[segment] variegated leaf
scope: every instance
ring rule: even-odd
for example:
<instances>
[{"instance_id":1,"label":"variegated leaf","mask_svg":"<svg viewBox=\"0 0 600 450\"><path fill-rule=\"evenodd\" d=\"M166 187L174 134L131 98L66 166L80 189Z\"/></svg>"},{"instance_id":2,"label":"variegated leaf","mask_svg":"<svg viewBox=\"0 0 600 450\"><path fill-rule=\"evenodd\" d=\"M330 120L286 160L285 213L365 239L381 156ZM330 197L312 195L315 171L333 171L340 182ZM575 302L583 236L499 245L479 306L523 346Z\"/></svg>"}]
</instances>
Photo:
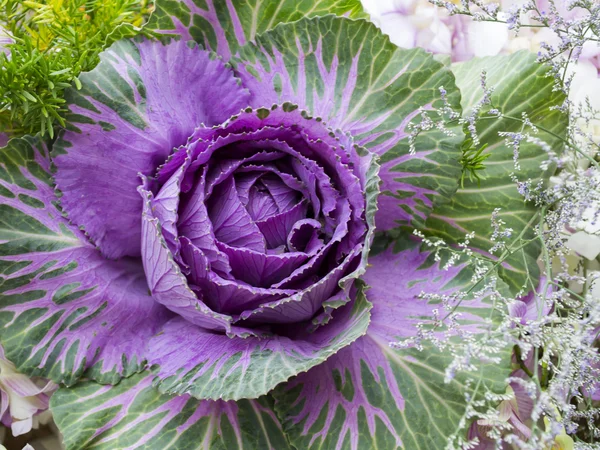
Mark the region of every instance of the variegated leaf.
<instances>
[{"instance_id":1,"label":"variegated leaf","mask_svg":"<svg viewBox=\"0 0 600 450\"><path fill-rule=\"evenodd\" d=\"M238 48L255 39L256 35L273 28L280 23L292 22L307 17L335 14L354 18L367 16L359 0L157 0L155 10L147 27L164 34L180 36L185 40L194 40L205 48L216 52L226 59L235 54Z\"/></svg>"},{"instance_id":2,"label":"variegated leaf","mask_svg":"<svg viewBox=\"0 0 600 450\"><path fill-rule=\"evenodd\" d=\"M495 87L492 97L493 106L509 117L498 120L488 117L478 122L477 129L482 145L488 144L484 154L492 155L484 161L485 169L480 172L481 182L465 180L464 188L459 189L451 202L436 208L428 220L425 229L430 233L443 238L450 243L463 242L467 233L476 232L476 238L470 241L472 247L486 253L494 246L491 216L494 209L501 208L498 216L513 232L509 243L526 228L523 239L531 240L534 235L534 224L529 223L538 208L531 202L526 202L511 177L512 173L522 181L545 179L552 173L552 168L544 171L542 163L548 160L547 154L538 144L522 141L519 153L519 167L515 167L513 149L498 132L521 132L523 125L519 120L524 112L540 130L535 137L547 142L554 152L561 154L562 143L559 137L566 132L567 118L560 111L550 109L563 103L563 94L553 91L553 80L547 76L547 67L537 63L535 56L523 51L513 55L476 59L451 66L457 78L457 83L463 94L462 107L467 115L483 94L480 84L481 71L486 70L488 87ZM537 285L539 270L536 262L540 252L539 242L535 240L526 246L508 257L499 269L500 275L514 291Z\"/></svg>"},{"instance_id":3,"label":"variegated leaf","mask_svg":"<svg viewBox=\"0 0 600 450\"><path fill-rule=\"evenodd\" d=\"M115 261L106 260L87 240L83 233L71 226L56 206L47 147L39 140L34 138L12 139L5 148L0 149L0 339L8 359L14 362L20 370L30 375L38 375L71 385L89 368L88 375L103 382L113 383L144 368L146 342L167 319L166 311L149 297L141 264L129 260Z\"/></svg>"},{"instance_id":4,"label":"variegated leaf","mask_svg":"<svg viewBox=\"0 0 600 450\"><path fill-rule=\"evenodd\" d=\"M161 394L152 387L152 374L144 373L123 380L116 386L103 386L93 382L83 382L69 389L60 389L52 398L51 405L55 421L63 433L66 450L270 450L292 450L272 409L272 401L267 396L255 400L229 401L200 401L189 396L172 396Z\"/></svg>"}]
</instances>

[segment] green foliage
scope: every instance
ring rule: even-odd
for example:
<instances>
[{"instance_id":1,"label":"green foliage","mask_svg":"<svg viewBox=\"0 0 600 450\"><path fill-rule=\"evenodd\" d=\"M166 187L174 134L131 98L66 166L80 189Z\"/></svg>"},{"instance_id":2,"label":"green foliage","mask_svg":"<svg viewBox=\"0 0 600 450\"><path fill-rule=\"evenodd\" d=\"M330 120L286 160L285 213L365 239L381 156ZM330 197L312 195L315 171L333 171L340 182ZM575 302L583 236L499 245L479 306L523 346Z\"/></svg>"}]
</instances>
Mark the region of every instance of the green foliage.
<instances>
[{"instance_id":1,"label":"green foliage","mask_svg":"<svg viewBox=\"0 0 600 450\"><path fill-rule=\"evenodd\" d=\"M486 143L478 148L473 146L473 140L467 133L467 137L461 146L461 156L460 163L462 167L461 172L461 177L460 182L461 188L464 188L465 177L468 175L469 180L472 184L476 179L478 187L480 187L481 178L478 172L485 170L485 166L484 161L492 155L489 153L483 155L483 151L487 148L488 144Z\"/></svg>"},{"instance_id":2,"label":"green foliage","mask_svg":"<svg viewBox=\"0 0 600 450\"><path fill-rule=\"evenodd\" d=\"M471 232L477 233L469 246L489 255L489 251L495 247L499 249L492 258L503 259L503 264L498 267L500 276L510 287L514 293L529 287L528 279L536 286L540 271L536 262L540 252L539 242L534 229L531 225L538 210L533 202L525 202L513 179L543 181L549 176L550 172L542 168L548 157L546 152L537 144L525 141L521 143L518 158L519 165L515 168L514 149L499 132L523 133L523 112L543 132L539 135L558 155L563 144L560 138L566 132L567 118L554 108L565 100L563 95L553 89L552 79L547 76L547 67L537 63L535 56L526 52L519 52L512 55L480 58L451 66L462 94L462 109L468 116L484 95L480 85L482 70L486 72L488 86L495 88L491 96L492 106L502 114L494 117L481 110L476 126L481 145L488 145L480 154L479 149L468 153L472 165L484 164L481 158L485 156L485 181L481 187L473 183L478 179L462 180L463 185L452 198L451 202L437 207L429 217L423 231L427 233L444 239L447 243L457 245L465 239L465 235ZM492 224L492 216L497 208L496 223L501 219L504 229L510 229L517 238L506 244L507 248L499 247Z\"/></svg>"},{"instance_id":3,"label":"green foliage","mask_svg":"<svg viewBox=\"0 0 600 450\"><path fill-rule=\"evenodd\" d=\"M161 394L152 386L152 374L135 374L109 389L92 381L84 381L71 388L60 388L51 400L54 419L63 433L65 447L69 450L120 450L125 449L148 450L292 450L274 413L271 398L264 396L257 399L234 402L212 401L201 401L188 396L172 396Z\"/></svg>"},{"instance_id":4,"label":"green foliage","mask_svg":"<svg viewBox=\"0 0 600 450\"><path fill-rule=\"evenodd\" d=\"M5 52L0 53L0 131L16 136L39 133L53 137L55 126L64 126L65 101L63 97L63 91L73 83L79 88L78 75L95 67L99 60L98 54L116 39L137 34L150 11L147 0L42 0L38 2L18 0L0 0L0 21L12 43L5 45Z\"/></svg>"}]
</instances>

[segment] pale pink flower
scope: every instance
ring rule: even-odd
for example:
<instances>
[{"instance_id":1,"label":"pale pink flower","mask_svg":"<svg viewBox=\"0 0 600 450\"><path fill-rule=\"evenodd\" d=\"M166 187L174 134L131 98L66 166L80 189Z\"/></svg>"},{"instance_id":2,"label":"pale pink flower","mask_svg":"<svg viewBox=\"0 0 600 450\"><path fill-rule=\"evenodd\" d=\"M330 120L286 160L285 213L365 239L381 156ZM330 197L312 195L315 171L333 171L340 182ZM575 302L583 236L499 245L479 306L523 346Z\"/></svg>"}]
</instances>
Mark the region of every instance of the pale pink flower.
<instances>
[{"instance_id":1,"label":"pale pink flower","mask_svg":"<svg viewBox=\"0 0 600 450\"><path fill-rule=\"evenodd\" d=\"M33 428L37 427L39 422L44 422L44 417L39 415L48 410L50 395L59 387L51 381L31 378L17 372L15 366L5 358L3 350L0 346L0 421L6 426L11 428L12 434L16 436L27 433Z\"/></svg>"},{"instance_id":2,"label":"pale pink flower","mask_svg":"<svg viewBox=\"0 0 600 450\"><path fill-rule=\"evenodd\" d=\"M9 49L8 51L7 45L12 43L14 42L12 38L6 29L0 25L0 52L1 52L7 55L9 54Z\"/></svg>"},{"instance_id":3,"label":"pale pink flower","mask_svg":"<svg viewBox=\"0 0 600 450\"><path fill-rule=\"evenodd\" d=\"M530 428L531 422L531 416L533 409L533 400L528 394L521 384L512 381L507 389L507 394L511 395L510 399L501 401L498 407L498 417L494 420L487 420L483 419L477 420L472 424L468 432L468 438L471 440L478 438L479 444L472 448L475 450L496 450L496 440L488 436L489 431L494 427L502 426L508 433L514 434L524 441L526 441L530 438L532 433ZM520 378L527 380L528 378L524 372L520 369L512 374L512 378ZM509 445L502 448L511 449Z\"/></svg>"},{"instance_id":4,"label":"pale pink flower","mask_svg":"<svg viewBox=\"0 0 600 450\"><path fill-rule=\"evenodd\" d=\"M426 0L363 0L364 7L371 16L372 21L388 36L392 42L401 47L408 48L419 47L436 54L449 55L453 61L463 61L475 57L490 56L498 54L503 50L508 41L508 30L505 25L486 22L476 22L465 16L449 16L446 11L431 4Z\"/></svg>"}]
</instances>

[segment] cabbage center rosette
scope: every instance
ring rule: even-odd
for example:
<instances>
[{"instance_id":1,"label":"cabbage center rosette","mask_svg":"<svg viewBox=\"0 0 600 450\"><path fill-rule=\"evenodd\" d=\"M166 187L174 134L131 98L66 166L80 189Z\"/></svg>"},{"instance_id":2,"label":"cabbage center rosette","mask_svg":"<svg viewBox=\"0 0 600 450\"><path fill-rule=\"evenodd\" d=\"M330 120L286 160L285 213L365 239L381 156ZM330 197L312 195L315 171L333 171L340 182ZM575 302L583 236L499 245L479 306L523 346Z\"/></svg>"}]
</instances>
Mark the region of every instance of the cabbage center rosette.
<instances>
[{"instance_id":1,"label":"cabbage center rosette","mask_svg":"<svg viewBox=\"0 0 600 450\"><path fill-rule=\"evenodd\" d=\"M362 149L363 157L358 156L351 137L329 130L323 122L309 117L289 103L269 109L248 110L213 128L201 127L195 131L188 144L179 148L159 170L155 179L146 179L139 191L145 201L142 228L142 259L150 288L154 299L194 324L231 335L272 333L292 337L305 328L313 328L329 321L333 310L349 302L352 277L344 278L363 271L368 227L366 217L366 169L372 166L372 156ZM190 289L181 296L173 295L173 281L163 275L181 270ZM156 264L156 254L162 252L170 252L171 268L165 270ZM283 324L303 324L291 328ZM159 248L163 241L167 248Z\"/></svg>"}]
</instances>

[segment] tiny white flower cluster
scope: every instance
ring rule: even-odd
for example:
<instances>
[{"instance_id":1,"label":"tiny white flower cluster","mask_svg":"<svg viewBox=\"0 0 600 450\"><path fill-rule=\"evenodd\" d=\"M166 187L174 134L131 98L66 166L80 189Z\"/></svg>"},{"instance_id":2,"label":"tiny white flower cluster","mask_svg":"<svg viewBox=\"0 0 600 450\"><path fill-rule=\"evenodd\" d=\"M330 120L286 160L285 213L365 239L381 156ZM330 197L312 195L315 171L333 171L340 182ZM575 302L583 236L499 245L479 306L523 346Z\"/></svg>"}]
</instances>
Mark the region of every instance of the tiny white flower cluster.
<instances>
[{"instance_id":1,"label":"tiny white flower cluster","mask_svg":"<svg viewBox=\"0 0 600 450\"><path fill-rule=\"evenodd\" d=\"M520 146L525 142L541 148L548 157L541 169L557 171L549 185L539 180L512 178L524 200L532 203L539 209L532 226L534 238L517 237L500 217L500 210L496 208L491 217L491 257L470 251L467 244L475 237L469 233L462 244L453 246L418 231L413 232L447 269L456 264L471 264L473 276L469 287L451 295L423 292L420 299L440 304L429 319L417 325L418 332L412 340L391 345L424 347L431 343L454 357L446 369L446 382L460 374L467 375L466 401L468 406L454 434L448 438L448 449L511 448L538 450L544 448L592 448L600 438L600 338L600 95L600 2L587 0L530 0L510 5L508 0L498 4L483 0L429 0L446 11L447 24L452 18L505 27L515 32L515 37L502 45L505 51L527 48L538 52L538 61L547 65L554 80L554 89L566 93L565 102L556 109L569 116L567 135L562 139L563 151L559 152L540 137L539 126L526 115L512 117L493 104L485 72L481 74L482 100L462 117L456 114L447 102L445 89L439 88L445 107L421 112L420 122L411 128L411 151L420 132L432 129L447 130L440 122L464 125L474 146L480 145L476 124L483 118L494 118L520 122L520 132L499 132L513 152L515 173L520 169ZM541 246L542 254L539 264L544 274L536 286L531 278L516 298L507 294L494 270L511 251L533 243ZM460 303L474 295L489 298L496 316L485 323L489 326L475 335L460 328ZM512 349L513 372L506 381L507 393L499 396L481 382L480 362L496 361L508 348ZM434 52L452 54L452 60L461 60L460 50L439 51L433 47ZM386 32L387 20L381 26Z\"/></svg>"},{"instance_id":2,"label":"tiny white flower cluster","mask_svg":"<svg viewBox=\"0 0 600 450\"><path fill-rule=\"evenodd\" d=\"M493 212L492 211L491 221L493 229L493 232L491 236L491 240L495 243L493 247L488 251L492 254L496 254L495 253L506 248L506 239L510 239L513 233L513 229L505 227L506 222L499 217L499 214L502 208L495 208Z\"/></svg>"}]
</instances>

